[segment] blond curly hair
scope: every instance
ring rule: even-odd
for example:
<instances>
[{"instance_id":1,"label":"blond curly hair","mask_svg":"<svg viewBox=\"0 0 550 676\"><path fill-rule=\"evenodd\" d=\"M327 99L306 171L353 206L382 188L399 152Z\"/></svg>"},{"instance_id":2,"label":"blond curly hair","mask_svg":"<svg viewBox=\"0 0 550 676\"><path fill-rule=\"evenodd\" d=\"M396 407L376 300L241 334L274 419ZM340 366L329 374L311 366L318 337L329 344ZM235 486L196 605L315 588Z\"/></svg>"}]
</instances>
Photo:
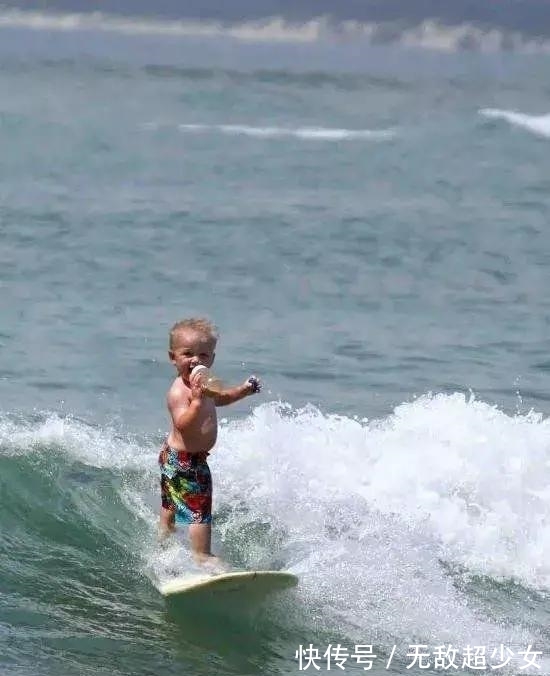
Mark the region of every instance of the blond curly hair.
<instances>
[{"instance_id":1,"label":"blond curly hair","mask_svg":"<svg viewBox=\"0 0 550 676\"><path fill-rule=\"evenodd\" d=\"M177 334L183 330L193 330L206 336L214 341L218 340L219 335L217 327L212 322L206 318L188 318L176 322L172 327L169 334L169 347L171 351L174 347Z\"/></svg>"}]
</instances>

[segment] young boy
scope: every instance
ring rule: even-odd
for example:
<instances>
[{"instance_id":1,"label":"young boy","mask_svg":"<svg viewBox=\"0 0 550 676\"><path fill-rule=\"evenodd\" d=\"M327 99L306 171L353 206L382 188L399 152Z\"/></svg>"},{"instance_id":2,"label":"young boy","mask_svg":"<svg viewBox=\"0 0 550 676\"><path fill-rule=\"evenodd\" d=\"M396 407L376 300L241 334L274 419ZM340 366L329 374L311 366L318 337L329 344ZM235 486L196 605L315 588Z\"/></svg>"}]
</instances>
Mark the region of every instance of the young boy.
<instances>
[{"instance_id":1,"label":"young boy","mask_svg":"<svg viewBox=\"0 0 550 676\"><path fill-rule=\"evenodd\" d=\"M217 439L217 425L216 406L228 405L260 390L260 383L255 377L251 377L241 385L213 394L204 389L201 374L191 377L191 370L200 364L210 368L214 361L217 338L217 330L208 320L191 318L176 323L170 330L168 359L174 364L178 375L167 393L167 404L171 419L171 429L160 451L159 462L161 473L161 497L162 501L159 532L161 539L175 530L175 523L188 524L191 547L196 560L200 563L217 560L211 553L211 532L212 484L210 471L206 459Z\"/></svg>"}]
</instances>

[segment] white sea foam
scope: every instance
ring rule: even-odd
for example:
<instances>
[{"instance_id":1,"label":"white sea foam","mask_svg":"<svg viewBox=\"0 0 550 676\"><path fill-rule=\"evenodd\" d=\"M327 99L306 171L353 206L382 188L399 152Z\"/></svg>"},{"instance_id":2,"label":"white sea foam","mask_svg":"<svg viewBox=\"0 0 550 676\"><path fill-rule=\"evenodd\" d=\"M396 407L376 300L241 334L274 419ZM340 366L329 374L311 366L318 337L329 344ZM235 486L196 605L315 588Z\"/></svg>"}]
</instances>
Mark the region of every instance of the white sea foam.
<instances>
[{"instance_id":1,"label":"white sea foam","mask_svg":"<svg viewBox=\"0 0 550 676\"><path fill-rule=\"evenodd\" d=\"M296 570L311 572L319 588L330 589L359 621L373 603L381 627L390 631L393 614L399 614L412 631L419 628L435 637L442 616L449 617L448 629L465 640L469 614L440 565L439 560L463 566L471 572L505 579L513 578L533 587L550 589L550 433L550 422L539 415L510 416L486 404L459 394L422 397L413 403L400 405L388 419L371 423L323 414L313 408L290 414L274 406L259 407L251 419L225 427L212 465L218 477L220 500L229 505L246 505L248 511L235 513L235 522L250 519L264 521L286 530Z\"/></svg>"},{"instance_id":2,"label":"white sea foam","mask_svg":"<svg viewBox=\"0 0 550 676\"><path fill-rule=\"evenodd\" d=\"M260 21L245 22L228 26L221 23L195 20L163 20L145 17L125 17L106 14L101 12L79 13L61 13L30 11L24 11L17 9L1 9L0 14L0 27L19 28L68 32L73 31L92 30L130 35L153 35L179 37L229 37L246 42L310 42L318 40L323 21L315 20L297 25L288 23L284 19L275 17Z\"/></svg>"},{"instance_id":3,"label":"white sea foam","mask_svg":"<svg viewBox=\"0 0 550 676\"><path fill-rule=\"evenodd\" d=\"M550 114L537 116L512 111L488 108L480 110L480 114L487 118L504 120L512 125L525 129L537 135L550 138Z\"/></svg>"},{"instance_id":4,"label":"white sea foam","mask_svg":"<svg viewBox=\"0 0 550 676\"><path fill-rule=\"evenodd\" d=\"M106 467L125 470L142 468L144 459L142 451L136 443L117 435L111 429L101 429L72 418L63 418L57 415L51 415L38 422L4 419L0 420L0 445L6 455L27 455L35 451L54 447L69 454L81 463L96 467Z\"/></svg>"},{"instance_id":5,"label":"white sea foam","mask_svg":"<svg viewBox=\"0 0 550 676\"><path fill-rule=\"evenodd\" d=\"M390 43L450 52L467 50L484 52L515 51L526 53L550 53L550 41L544 38L525 35L518 31L486 27L468 23L447 25L436 19L427 19L415 25L407 26L392 22L363 22L350 20L337 23L324 17L319 17L300 23L288 21L279 16L228 25L213 21L190 20L168 20L149 17L111 15L100 12L78 13L60 13L3 8L0 12L0 27L69 32L74 31L91 30L130 35L154 35L171 37L230 38L244 42L273 42L313 43L323 40L351 41L358 40L373 44Z\"/></svg>"},{"instance_id":6,"label":"white sea foam","mask_svg":"<svg viewBox=\"0 0 550 676\"><path fill-rule=\"evenodd\" d=\"M305 140L332 141L361 139L378 140L387 140L393 138L395 134L394 130L386 129L376 130L364 129L360 130L316 127L303 127L291 128L271 126L225 125L181 124L178 127L180 131L187 133L221 133L229 135L241 135L259 138L270 138L293 137Z\"/></svg>"}]
</instances>

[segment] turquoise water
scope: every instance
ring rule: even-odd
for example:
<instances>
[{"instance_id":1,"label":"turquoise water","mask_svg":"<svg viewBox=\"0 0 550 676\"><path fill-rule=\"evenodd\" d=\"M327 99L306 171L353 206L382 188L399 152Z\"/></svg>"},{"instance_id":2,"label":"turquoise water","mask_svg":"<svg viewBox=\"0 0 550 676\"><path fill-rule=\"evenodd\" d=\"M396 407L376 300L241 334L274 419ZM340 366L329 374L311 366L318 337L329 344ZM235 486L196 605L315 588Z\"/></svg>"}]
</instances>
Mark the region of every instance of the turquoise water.
<instances>
[{"instance_id":1,"label":"turquoise water","mask_svg":"<svg viewBox=\"0 0 550 676\"><path fill-rule=\"evenodd\" d=\"M297 647L373 644L380 675L395 644L394 672L404 671L409 644L485 645L489 664L492 650L505 645L516 653L530 645L543 652L541 673L548 673L550 550L548 339L550 127L546 57L445 55L372 48L354 68L333 67L320 46L305 62L283 65L265 46L206 49L160 36L115 36L97 32L4 31L0 32L0 224L0 488L0 663L3 674L223 674L298 673ZM237 567L284 568L299 574L301 585L252 614L239 606L210 614L169 614L156 588L163 574L190 566L184 546L159 551L154 540L158 497L156 454L167 423L163 399L173 373L166 357L168 329L178 318L198 314L211 316L221 331L215 370L229 382L257 372L266 384L261 396L223 410L219 443L211 461L215 484L215 548ZM364 672L350 658L345 670Z\"/></svg>"}]
</instances>

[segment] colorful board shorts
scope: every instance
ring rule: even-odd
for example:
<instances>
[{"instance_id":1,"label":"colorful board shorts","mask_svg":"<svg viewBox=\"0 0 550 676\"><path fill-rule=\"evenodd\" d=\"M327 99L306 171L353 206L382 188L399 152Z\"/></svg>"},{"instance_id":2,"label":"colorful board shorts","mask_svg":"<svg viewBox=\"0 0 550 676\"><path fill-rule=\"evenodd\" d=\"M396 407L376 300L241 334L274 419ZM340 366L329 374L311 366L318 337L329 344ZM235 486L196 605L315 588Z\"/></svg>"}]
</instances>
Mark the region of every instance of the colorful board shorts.
<instances>
[{"instance_id":1,"label":"colorful board shorts","mask_svg":"<svg viewBox=\"0 0 550 676\"><path fill-rule=\"evenodd\" d=\"M193 454L171 448L165 440L159 455L161 493L162 507L175 512L175 522L183 524L212 523L212 485L210 469L206 461L207 453Z\"/></svg>"}]
</instances>

